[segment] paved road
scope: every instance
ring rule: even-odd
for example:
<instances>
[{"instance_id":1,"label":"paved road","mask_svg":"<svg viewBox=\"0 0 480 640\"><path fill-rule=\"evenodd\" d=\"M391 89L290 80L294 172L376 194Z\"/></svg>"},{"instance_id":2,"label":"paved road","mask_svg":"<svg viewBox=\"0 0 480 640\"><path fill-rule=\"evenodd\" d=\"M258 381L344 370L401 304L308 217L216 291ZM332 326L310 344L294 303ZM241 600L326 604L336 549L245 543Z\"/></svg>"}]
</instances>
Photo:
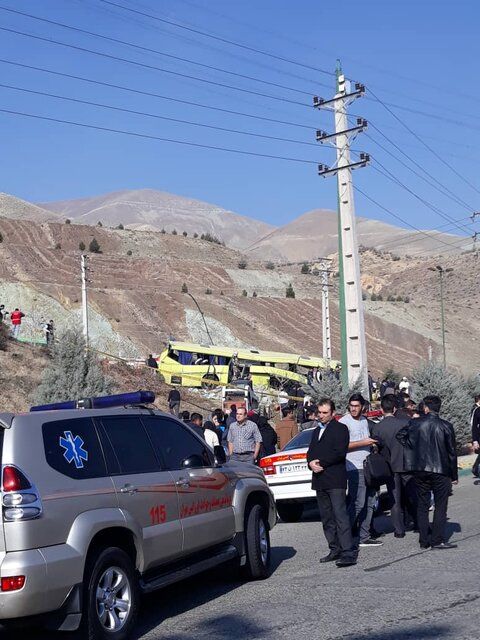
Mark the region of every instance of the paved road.
<instances>
[{"instance_id":1,"label":"paved road","mask_svg":"<svg viewBox=\"0 0 480 640\"><path fill-rule=\"evenodd\" d=\"M319 521L314 513L295 524L278 524L272 533L274 573L267 581L245 584L218 570L149 596L144 602L136 640L228 640L232 638L277 640L282 638L334 640L451 640L470 640L477 636L480 615L480 585L477 562L480 539L480 487L470 478L463 477L452 498L449 513L449 534L460 545L456 551L420 551L416 534L410 532L405 539L398 540L387 534L382 548L362 550L358 566L341 570L331 565L318 565L318 558L327 552ZM28 640L54 640L52 634L28 633ZM376 523L386 531L390 531L389 518L379 518ZM14 637L0 633L1 640ZM67 640L63 634L54 639Z\"/></svg>"}]
</instances>

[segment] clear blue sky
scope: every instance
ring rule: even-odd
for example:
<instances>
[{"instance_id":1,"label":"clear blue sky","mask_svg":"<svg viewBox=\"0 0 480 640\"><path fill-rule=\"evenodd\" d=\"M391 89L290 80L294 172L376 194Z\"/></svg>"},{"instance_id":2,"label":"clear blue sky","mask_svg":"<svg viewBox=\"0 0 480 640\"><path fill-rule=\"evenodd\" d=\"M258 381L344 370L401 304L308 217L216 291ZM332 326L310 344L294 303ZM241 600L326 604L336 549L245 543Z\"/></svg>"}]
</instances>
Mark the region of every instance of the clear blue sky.
<instances>
[{"instance_id":1,"label":"clear blue sky","mask_svg":"<svg viewBox=\"0 0 480 640\"><path fill-rule=\"evenodd\" d=\"M332 164L335 151L299 143L314 142L315 127L332 130L332 115L311 109L311 95L332 96L334 77L314 70L283 62L109 6L98 0L1 0L3 6L72 25L154 49L296 89L287 90L236 77L2 11L0 25L174 71L279 97L274 99L244 93L2 32L0 51L1 58L208 105L310 126L312 130L227 114L1 64L1 83L202 123L292 139L295 143L270 141L53 99L0 87L2 108L182 140ZM383 101L431 114L426 116L396 108L391 109L444 159L480 190L479 172L480 120L477 107L480 94L478 79L480 4L474 0L405 0L401 2L316 0L113 0L118 3L333 73L337 56L342 59L346 75L364 83ZM280 225L313 208L336 208L336 180L317 177L315 165L249 157L78 128L0 113L2 135L1 190L35 202L88 196L126 188L154 188L215 203L227 209ZM466 204L455 202L404 168L369 138L360 135L352 147L367 151L414 192L451 217L461 219L480 209L480 195L437 159L375 100L364 98L356 101L350 111L365 117ZM409 222L426 229L449 224L371 167L354 172L355 185ZM358 194L356 213L398 224L393 218ZM373 128L367 132L399 156L399 152ZM281 98L304 103L292 105Z\"/></svg>"}]
</instances>

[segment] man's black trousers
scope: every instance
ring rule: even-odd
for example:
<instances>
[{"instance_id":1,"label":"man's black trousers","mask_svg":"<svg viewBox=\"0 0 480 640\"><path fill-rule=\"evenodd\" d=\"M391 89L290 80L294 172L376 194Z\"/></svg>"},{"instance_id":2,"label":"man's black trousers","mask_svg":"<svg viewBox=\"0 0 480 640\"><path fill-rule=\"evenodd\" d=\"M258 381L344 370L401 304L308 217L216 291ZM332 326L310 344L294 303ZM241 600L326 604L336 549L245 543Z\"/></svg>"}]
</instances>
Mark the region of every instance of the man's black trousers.
<instances>
[{"instance_id":1,"label":"man's black trousers","mask_svg":"<svg viewBox=\"0 0 480 640\"><path fill-rule=\"evenodd\" d=\"M322 490L317 490L317 500L321 519L323 524L323 528L331 553L346 559L356 559L356 551L354 547L350 522L346 506L346 493L345 489L324 489Z\"/></svg>"},{"instance_id":2,"label":"man's black trousers","mask_svg":"<svg viewBox=\"0 0 480 640\"><path fill-rule=\"evenodd\" d=\"M395 533L401 535L405 533L405 527L409 516L410 520L413 520L414 528L417 528L417 500L415 482L413 475L406 473L395 472L389 482L387 482L387 489L392 500L391 515Z\"/></svg>"},{"instance_id":3,"label":"man's black trousers","mask_svg":"<svg viewBox=\"0 0 480 640\"><path fill-rule=\"evenodd\" d=\"M418 503L417 514L417 519L420 536L419 540L420 544L426 544L437 545L445 541L445 533L447 518L448 497L451 491L452 483L451 479L444 475L427 472L415 472L415 479ZM433 492L435 506L431 534L429 536L429 509L431 501L431 492Z\"/></svg>"}]
</instances>

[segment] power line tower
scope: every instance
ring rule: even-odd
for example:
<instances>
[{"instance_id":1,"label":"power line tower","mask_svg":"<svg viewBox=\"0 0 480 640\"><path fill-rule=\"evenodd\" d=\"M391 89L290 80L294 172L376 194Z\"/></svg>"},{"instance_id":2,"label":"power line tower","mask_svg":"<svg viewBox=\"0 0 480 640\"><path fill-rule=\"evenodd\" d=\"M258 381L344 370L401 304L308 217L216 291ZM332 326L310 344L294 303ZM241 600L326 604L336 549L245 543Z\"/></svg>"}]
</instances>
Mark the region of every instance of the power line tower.
<instances>
[{"instance_id":1,"label":"power line tower","mask_svg":"<svg viewBox=\"0 0 480 640\"><path fill-rule=\"evenodd\" d=\"M363 118L358 118L355 126L349 127L347 115L347 108L351 102L365 94L365 86L357 82L353 89L343 73L339 62L336 71L337 83L337 92L334 98L326 100L314 96L314 107L333 110L335 117L335 133L329 134L323 131L317 131L317 141L332 143L336 149L337 160L334 166L319 165L319 176L337 175L338 197L338 242L340 290L339 295L341 340L342 379L344 383L352 385L360 378L362 388L368 398L368 375L364 318L354 204L352 174L353 169L366 166L370 159L369 154L360 153L360 160L352 163L350 159L350 145L352 140L369 125Z\"/></svg>"},{"instance_id":2,"label":"power line tower","mask_svg":"<svg viewBox=\"0 0 480 640\"><path fill-rule=\"evenodd\" d=\"M88 256L82 254L81 259L81 267L82 289L82 309L83 331L86 346L89 347L88 313L87 286L87 271L88 269L87 264Z\"/></svg>"}]
</instances>

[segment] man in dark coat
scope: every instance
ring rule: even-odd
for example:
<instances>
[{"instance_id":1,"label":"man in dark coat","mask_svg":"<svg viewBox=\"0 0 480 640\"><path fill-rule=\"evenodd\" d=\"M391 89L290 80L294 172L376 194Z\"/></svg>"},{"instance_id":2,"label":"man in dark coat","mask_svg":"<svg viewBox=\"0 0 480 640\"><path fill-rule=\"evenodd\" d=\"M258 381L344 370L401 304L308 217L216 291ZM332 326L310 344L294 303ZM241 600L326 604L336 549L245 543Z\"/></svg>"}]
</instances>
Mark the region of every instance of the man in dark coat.
<instances>
[{"instance_id":1,"label":"man in dark coat","mask_svg":"<svg viewBox=\"0 0 480 640\"><path fill-rule=\"evenodd\" d=\"M384 418L379 423L371 425L371 436L378 441L379 450L389 463L393 476L387 487L392 504L391 514L395 537L400 538L405 537L406 507L415 526L417 518L416 513L416 498L415 481L412 474L405 473L404 460L404 448L396 437L398 432L409 423L409 419L404 417L397 417L395 397L391 395L385 395L380 402Z\"/></svg>"},{"instance_id":2,"label":"man in dark coat","mask_svg":"<svg viewBox=\"0 0 480 640\"><path fill-rule=\"evenodd\" d=\"M349 434L348 427L334 420L335 405L331 399L321 399L318 404L319 425L313 432L310 446L307 455L307 462L313 473L312 482L312 489L316 491L318 505L325 535L330 549L329 554L319 561L323 563L335 561L338 567L344 567L356 564L357 553L353 541L349 517L346 506L346 489L347 485L346 458L349 442Z\"/></svg>"},{"instance_id":3,"label":"man in dark coat","mask_svg":"<svg viewBox=\"0 0 480 640\"><path fill-rule=\"evenodd\" d=\"M262 438L262 442L260 450L260 457L264 457L269 455L273 455L276 451L276 446L278 439L277 434L275 430L269 423L265 416L258 416L256 421Z\"/></svg>"},{"instance_id":4,"label":"man in dark coat","mask_svg":"<svg viewBox=\"0 0 480 640\"><path fill-rule=\"evenodd\" d=\"M404 455L405 471L414 473L418 500L417 516L421 548L444 549L456 548L457 545L447 542L445 536L447 516L448 498L451 492L452 483L458 483L458 468L455 435L453 425L440 417L441 400L438 396L432 395L423 398L425 416L410 421L407 425L398 432L397 438L405 448ZM431 536L429 532L429 510L432 490L434 496L435 508Z\"/></svg>"},{"instance_id":5,"label":"man in dark coat","mask_svg":"<svg viewBox=\"0 0 480 640\"><path fill-rule=\"evenodd\" d=\"M472 445L475 452L478 453L477 457L472 468L472 472L474 476L479 477L480 459L480 395L476 395L474 399L475 401L475 405L472 411L471 416L472 441Z\"/></svg>"}]
</instances>

